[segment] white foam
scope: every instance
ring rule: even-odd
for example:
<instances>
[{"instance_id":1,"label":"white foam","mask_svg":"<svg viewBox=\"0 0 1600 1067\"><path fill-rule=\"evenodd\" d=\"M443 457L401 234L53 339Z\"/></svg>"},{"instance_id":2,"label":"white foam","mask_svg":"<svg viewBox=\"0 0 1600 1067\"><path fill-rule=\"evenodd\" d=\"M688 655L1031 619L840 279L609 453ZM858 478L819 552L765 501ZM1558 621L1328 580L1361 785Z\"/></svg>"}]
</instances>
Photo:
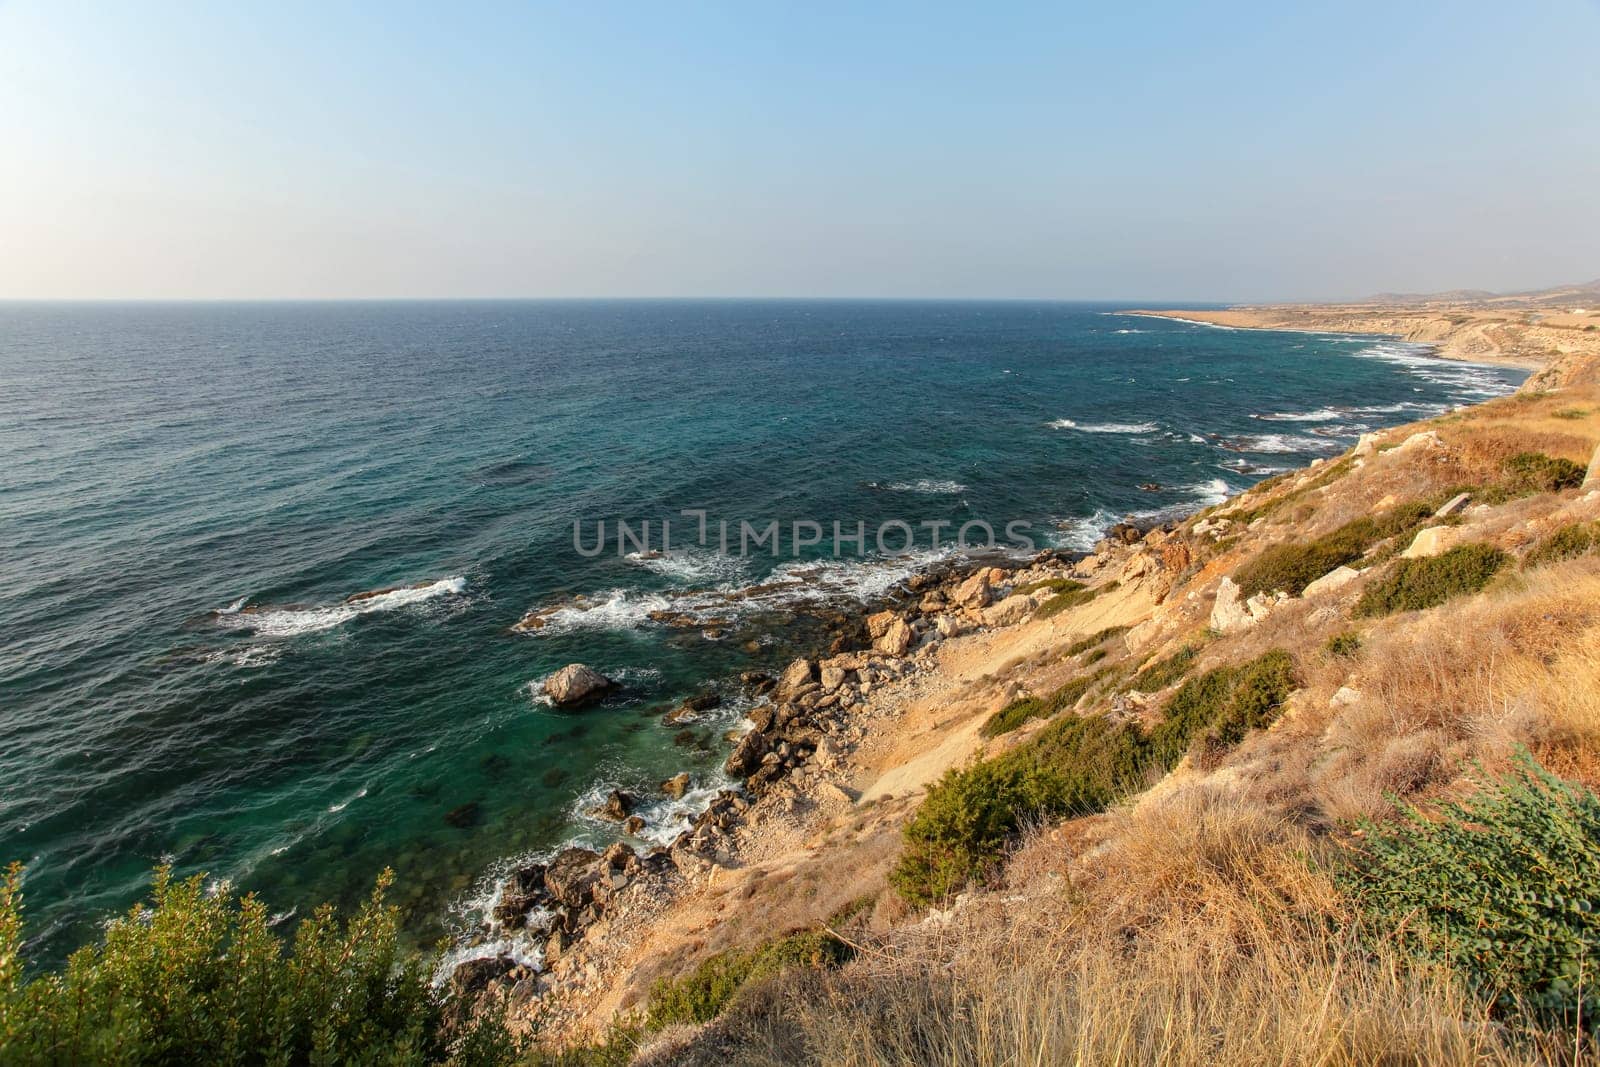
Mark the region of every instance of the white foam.
<instances>
[{"instance_id":1,"label":"white foam","mask_svg":"<svg viewBox=\"0 0 1600 1067\"><path fill-rule=\"evenodd\" d=\"M1095 544L1104 536L1106 530L1119 519L1116 515L1104 509L1097 509L1091 516L1070 518L1061 521L1059 525L1063 533L1059 541L1060 546L1075 551L1092 552Z\"/></svg>"},{"instance_id":2,"label":"white foam","mask_svg":"<svg viewBox=\"0 0 1600 1067\"><path fill-rule=\"evenodd\" d=\"M1331 421L1341 417L1341 412L1333 409L1324 408L1308 412L1298 413L1276 413L1250 416L1254 418L1268 421L1319 422Z\"/></svg>"},{"instance_id":3,"label":"white foam","mask_svg":"<svg viewBox=\"0 0 1600 1067\"><path fill-rule=\"evenodd\" d=\"M1085 433L1126 434L1138 434L1154 432L1160 428L1155 422L1133 423L1113 423L1081 424L1071 419L1061 418L1047 424L1050 428L1074 430Z\"/></svg>"},{"instance_id":4,"label":"white foam","mask_svg":"<svg viewBox=\"0 0 1600 1067\"><path fill-rule=\"evenodd\" d=\"M747 561L736 556L722 554L696 548L674 550L664 553L630 553L624 558L630 563L682 584L693 585L719 584L735 580L747 572Z\"/></svg>"},{"instance_id":5,"label":"white foam","mask_svg":"<svg viewBox=\"0 0 1600 1067\"><path fill-rule=\"evenodd\" d=\"M1262 434L1236 437L1222 442L1222 447L1234 451L1266 454L1297 453L1327 451L1332 447L1326 439L1316 437L1281 434Z\"/></svg>"},{"instance_id":6,"label":"white foam","mask_svg":"<svg viewBox=\"0 0 1600 1067\"><path fill-rule=\"evenodd\" d=\"M1212 322L1167 316L1160 316L1171 321L1196 326L1222 330L1235 331L1241 328Z\"/></svg>"},{"instance_id":7,"label":"white foam","mask_svg":"<svg viewBox=\"0 0 1600 1067\"><path fill-rule=\"evenodd\" d=\"M872 487L894 492L907 492L925 494L950 494L968 491L968 486L951 480L920 479L914 482L897 482L880 486L876 483L869 483Z\"/></svg>"},{"instance_id":8,"label":"white foam","mask_svg":"<svg viewBox=\"0 0 1600 1067\"><path fill-rule=\"evenodd\" d=\"M246 610L242 607L231 613L218 613L230 628L244 628L267 637L288 637L331 629L362 615L390 611L423 603L443 596L458 596L465 592L466 580L462 577L452 577L394 589L370 595L361 595L333 605L309 608L277 608Z\"/></svg>"}]
</instances>

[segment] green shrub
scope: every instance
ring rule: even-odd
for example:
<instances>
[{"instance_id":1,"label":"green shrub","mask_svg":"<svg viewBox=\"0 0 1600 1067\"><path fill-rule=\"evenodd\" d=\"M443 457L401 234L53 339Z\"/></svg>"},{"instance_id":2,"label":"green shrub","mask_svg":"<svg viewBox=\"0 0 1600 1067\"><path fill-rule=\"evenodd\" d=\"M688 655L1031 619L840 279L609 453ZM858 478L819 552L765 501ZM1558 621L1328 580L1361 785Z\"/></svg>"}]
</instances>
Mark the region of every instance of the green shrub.
<instances>
[{"instance_id":1,"label":"green shrub","mask_svg":"<svg viewBox=\"0 0 1600 1067\"><path fill-rule=\"evenodd\" d=\"M1146 667L1137 674L1128 685L1130 689L1142 692L1152 692L1163 688L1179 680L1187 671L1198 655L1199 649L1194 646L1184 646L1170 656Z\"/></svg>"},{"instance_id":2,"label":"green shrub","mask_svg":"<svg viewBox=\"0 0 1600 1067\"><path fill-rule=\"evenodd\" d=\"M708 958L685 976L655 981L649 994L645 1028L652 1031L673 1024L695 1024L707 1022L719 1015L742 989L753 981L793 968L823 969L835 967L849 960L853 951L842 940L824 931L805 931L776 939L749 950L728 950Z\"/></svg>"},{"instance_id":3,"label":"green shrub","mask_svg":"<svg viewBox=\"0 0 1600 1067\"><path fill-rule=\"evenodd\" d=\"M1066 788L1058 775L1003 756L949 771L935 784L905 830L905 848L890 876L891 883L910 903L920 906L935 902L974 879L984 879L998 861L1006 844L1029 816L1057 814L1065 806Z\"/></svg>"},{"instance_id":4,"label":"green shrub","mask_svg":"<svg viewBox=\"0 0 1600 1067\"><path fill-rule=\"evenodd\" d=\"M1343 658L1350 658L1355 656L1360 650L1362 644L1358 633L1353 630L1347 630L1331 636L1324 647L1332 655Z\"/></svg>"},{"instance_id":5,"label":"green shrub","mask_svg":"<svg viewBox=\"0 0 1600 1067\"><path fill-rule=\"evenodd\" d=\"M1113 638L1127 632L1128 626L1116 626L1105 629L1074 642L1066 647L1063 655L1070 656L1077 655L1094 648Z\"/></svg>"},{"instance_id":6,"label":"green shrub","mask_svg":"<svg viewBox=\"0 0 1600 1067\"><path fill-rule=\"evenodd\" d=\"M1008 753L947 772L932 788L904 831L904 849L889 878L892 885L912 905L923 906L939 901L968 883L987 879L998 865L1008 844L1030 819L1067 817L1095 813L1143 785L1182 755L1191 740L1204 734L1213 744L1232 744L1250 729L1270 723L1293 683L1293 662L1286 651L1275 649L1244 665L1211 671L1186 683L1166 706L1167 719L1148 736L1134 723L1113 723L1103 716L1063 716ZM1100 677L1116 671L1115 667L1075 678L1041 705L1052 713L1077 701Z\"/></svg>"},{"instance_id":7,"label":"green shrub","mask_svg":"<svg viewBox=\"0 0 1600 1067\"><path fill-rule=\"evenodd\" d=\"M1028 721L1051 714L1047 702L1037 697L1025 697L1014 701L990 717L980 729L980 734L988 739L1013 731Z\"/></svg>"},{"instance_id":8,"label":"green shrub","mask_svg":"<svg viewBox=\"0 0 1600 1067\"><path fill-rule=\"evenodd\" d=\"M1145 741L1135 727L1112 725L1102 717L1066 717L1010 753L950 771L933 787L904 832L905 848L890 876L891 883L908 902L923 907L947 896L969 882L985 880L997 866L1008 843L1030 818L1096 813L1143 781Z\"/></svg>"},{"instance_id":9,"label":"green shrub","mask_svg":"<svg viewBox=\"0 0 1600 1067\"><path fill-rule=\"evenodd\" d=\"M1220 667L1188 680L1166 704L1163 721L1152 730L1150 739L1153 757L1165 768L1175 764L1198 739L1210 745L1232 745L1242 738L1247 731L1270 724L1294 685L1293 661L1288 652L1277 648L1244 665Z\"/></svg>"},{"instance_id":10,"label":"green shrub","mask_svg":"<svg viewBox=\"0 0 1600 1067\"><path fill-rule=\"evenodd\" d=\"M1533 567L1573 558L1590 553L1600 547L1600 522L1570 524L1559 529L1537 545L1523 560L1523 567Z\"/></svg>"},{"instance_id":11,"label":"green shrub","mask_svg":"<svg viewBox=\"0 0 1600 1067\"><path fill-rule=\"evenodd\" d=\"M106 924L101 942L75 952L64 970L25 980L21 933L21 868L12 866L0 891L0 1061L9 1064L100 1063L182 1063L237 1064L378 1062L396 1064L508 1062L518 1051L498 1019L488 1014L451 1034L446 1001L431 987L426 962L400 949L398 909L383 902L393 876L386 871L366 904L343 925L328 905L299 925L291 948L270 931L266 906L254 896L208 895L202 874L177 882L166 867L155 870L151 901Z\"/></svg>"},{"instance_id":12,"label":"green shrub","mask_svg":"<svg viewBox=\"0 0 1600 1067\"><path fill-rule=\"evenodd\" d=\"M1102 593L1112 591L1118 583L1112 582L1100 587L1087 587L1081 586L1058 593L1040 605L1034 614L1038 618L1049 618L1063 611L1086 603Z\"/></svg>"},{"instance_id":13,"label":"green shrub","mask_svg":"<svg viewBox=\"0 0 1600 1067\"><path fill-rule=\"evenodd\" d=\"M1014 590L1014 594L1030 594L1041 591L1046 590L1056 593L1077 591L1085 588L1085 584L1071 579L1061 578L1051 578L1037 581L1028 584Z\"/></svg>"},{"instance_id":14,"label":"green shrub","mask_svg":"<svg viewBox=\"0 0 1600 1067\"><path fill-rule=\"evenodd\" d=\"M1591 1033L1600 1032L1600 998L1596 978L1600 973L1600 801L1588 790L1554 777L1523 753L1509 776L1486 783L1463 803L1445 803L1439 818L1429 818L1411 806L1401 806L1403 821L1393 826L1367 825L1363 851L1344 877L1365 910L1401 947L1420 960L1447 964L1506 1013L1526 1012L1537 1022L1570 1030L1580 1022Z\"/></svg>"},{"instance_id":15,"label":"green shrub","mask_svg":"<svg viewBox=\"0 0 1600 1067\"><path fill-rule=\"evenodd\" d=\"M1565 408L1553 412L1552 416L1556 418L1570 420L1577 420L1585 418L1589 413L1586 409L1580 408Z\"/></svg>"},{"instance_id":16,"label":"green shrub","mask_svg":"<svg viewBox=\"0 0 1600 1067\"><path fill-rule=\"evenodd\" d=\"M1398 560L1385 576L1369 585L1356 605L1355 614L1359 617L1381 616L1401 611L1420 610L1436 606L1457 595L1476 592L1482 589L1507 562L1507 554L1492 546L1480 542L1456 547L1436 557Z\"/></svg>"},{"instance_id":17,"label":"green shrub","mask_svg":"<svg viewBox=\"0 0 1600 1067\"><path fill-rule=\"evenodd\" d=\"M1025 697L1013 702L992 716L980 729L982 736L992 738L1014 730L1032 719L1051 716L1062 710L1072 708L1097 683L1118 670L1114 664L1097 671L1078 675L1068 681L1047 698Z\"/></svg>"},{"instance_id":18,"label":"green shrub","mask_svg":"<svg viewBox=\"0 0 1600 1067\"><path fill-rule=\"evenodd\" d=\"M1412 501L1395 507L1378 517L1364 516L1347 523L1330 533L1309 542L1270 546L1236 572L1234 578L1244 598L1265 592L1279 591L1297 597L1308 584L1337 567L1352 563L1361 558L1374 543L1409 532L1430 517L1434 509L1427 501Z\"/></svg>"},{"instance_id":19,"label":"green shrub","mask_svg":"<svg viewBox=\"0 0 1600 1067\"><path fill-rule=\"evenodd\" d=\"M1586 473L1585 467L1570 460L1530 451L1517 454L1506 460L1504 465L1512 490L1520 496L1538 492L1553 492L1581 486Z\"/></svg>"}]
</instances>

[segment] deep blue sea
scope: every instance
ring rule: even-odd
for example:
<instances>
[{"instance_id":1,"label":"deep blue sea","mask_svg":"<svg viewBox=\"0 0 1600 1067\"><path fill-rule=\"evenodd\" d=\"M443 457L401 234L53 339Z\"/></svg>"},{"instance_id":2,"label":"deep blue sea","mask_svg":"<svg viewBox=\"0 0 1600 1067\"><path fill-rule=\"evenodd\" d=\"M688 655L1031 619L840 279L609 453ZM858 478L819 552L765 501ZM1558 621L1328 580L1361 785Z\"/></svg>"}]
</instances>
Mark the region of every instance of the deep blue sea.
<instances>
[{"instance_id":1,"label":"deep blue sea","mask_svg":"<svg viewBox=\"0 0 1600 1067\"><path fill-rule=\"evenodd\" d=\"M413 933L428 941L470 920L485 885L508 858L618 831L583 814L611 786L643 790L686 768L702 787L683 804L652 807L647 839L670 839L685 808L717 786L726 730L745 710L733 699L688 729L660 721L675 700L749 670L782 666L817 611L870 597L936 555L926 523L1026 522L1037 544L1087 548L1106 525L1128 513L1181 515L1282 468L1341 451L1361 432L1510 391L1521 372L1435 361L1420 347L1369 338L1241 331L1114 314L1115 308L1064 303L672 302L0 305L0 861L25 861L29 929L44 956L58 956L93 934L97 920L139 898L160 861L256 891L285 919L325 899L349 905L390 865ZM787 558L793 520L871 530L897 518L919 535L919 552L892 559L831 558L829 541ZM539 702L537 682L569 661L584 661L625 684L599 708L564 713ZM680 510L704 509L714 542L718 520L783 523L784 555L734 559L694 545L697 521ZM574 522L591 548L597 522L673 519L673 553L618 555L613 532L601 557L574 550ZM513 623L538 608L549 614L542 630L513 634ZM729 602L718 594L760 584L760 596Z\"/></svg>"}]
</instances>

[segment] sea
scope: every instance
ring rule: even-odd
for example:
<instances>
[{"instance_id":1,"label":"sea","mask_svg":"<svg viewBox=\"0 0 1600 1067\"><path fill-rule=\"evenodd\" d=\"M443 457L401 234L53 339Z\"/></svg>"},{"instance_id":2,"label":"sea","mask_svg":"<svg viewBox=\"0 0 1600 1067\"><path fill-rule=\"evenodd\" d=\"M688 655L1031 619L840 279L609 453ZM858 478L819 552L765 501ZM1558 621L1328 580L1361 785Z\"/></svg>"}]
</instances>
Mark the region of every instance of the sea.
<instances>
[{"instance_id":1,"label":"sea","mask_svg":"<svg viewBox=\"0 0 1600 1067\"><path fill-rule=\"evenodd\" d=\"M1123 314L1118 307L1069 302L791 301L0 303L0 861L25 863L26 932L34 959L58 960L146 893L156 864L264 899L282 929L324 901L353 907L385 867L415 943L465 946L508 867L571 842L605 844L622 831L590 811L615 787L644 797L641 849L669 841L720 787L728 736L750 705L736 681L742 671L776 669L820 640L826 616L871 602L918 569L963 551L1087 550L1114 521L1180 518L1276 472L1341 452L1362 433L1510 392L1523 372L1436 359L1424 347L1376 337L1249 331ZM578 661L621 683L597 706L563 711L541 695L542 679ZM687 695L723 698L685 723L662 721ZM686 770L695 786L681 801L662 797L657 783Z\"/></svg>"}]
</instances>

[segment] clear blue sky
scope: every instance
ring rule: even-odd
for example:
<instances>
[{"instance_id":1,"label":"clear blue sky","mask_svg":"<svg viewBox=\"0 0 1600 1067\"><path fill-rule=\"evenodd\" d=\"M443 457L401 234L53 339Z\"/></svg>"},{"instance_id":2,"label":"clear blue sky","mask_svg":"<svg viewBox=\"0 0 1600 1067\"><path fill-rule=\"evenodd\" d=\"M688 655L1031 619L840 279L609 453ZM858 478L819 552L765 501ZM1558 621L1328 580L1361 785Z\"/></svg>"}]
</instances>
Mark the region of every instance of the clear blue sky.
<instances>
[{"instance_id":1,"label":"clear blue sky","mask_svg":"<svg viewBox=\"0 0 1600 1067\"><path fill-rule=\"evenodd\" d=\"M1378 290L1533 286L1600 276L1600 5L1597 1L1122 4L903 5L202 3L0 0L0 297L887 296L1234 300L1355 296Z\"/></svg>"}]
</instances>

